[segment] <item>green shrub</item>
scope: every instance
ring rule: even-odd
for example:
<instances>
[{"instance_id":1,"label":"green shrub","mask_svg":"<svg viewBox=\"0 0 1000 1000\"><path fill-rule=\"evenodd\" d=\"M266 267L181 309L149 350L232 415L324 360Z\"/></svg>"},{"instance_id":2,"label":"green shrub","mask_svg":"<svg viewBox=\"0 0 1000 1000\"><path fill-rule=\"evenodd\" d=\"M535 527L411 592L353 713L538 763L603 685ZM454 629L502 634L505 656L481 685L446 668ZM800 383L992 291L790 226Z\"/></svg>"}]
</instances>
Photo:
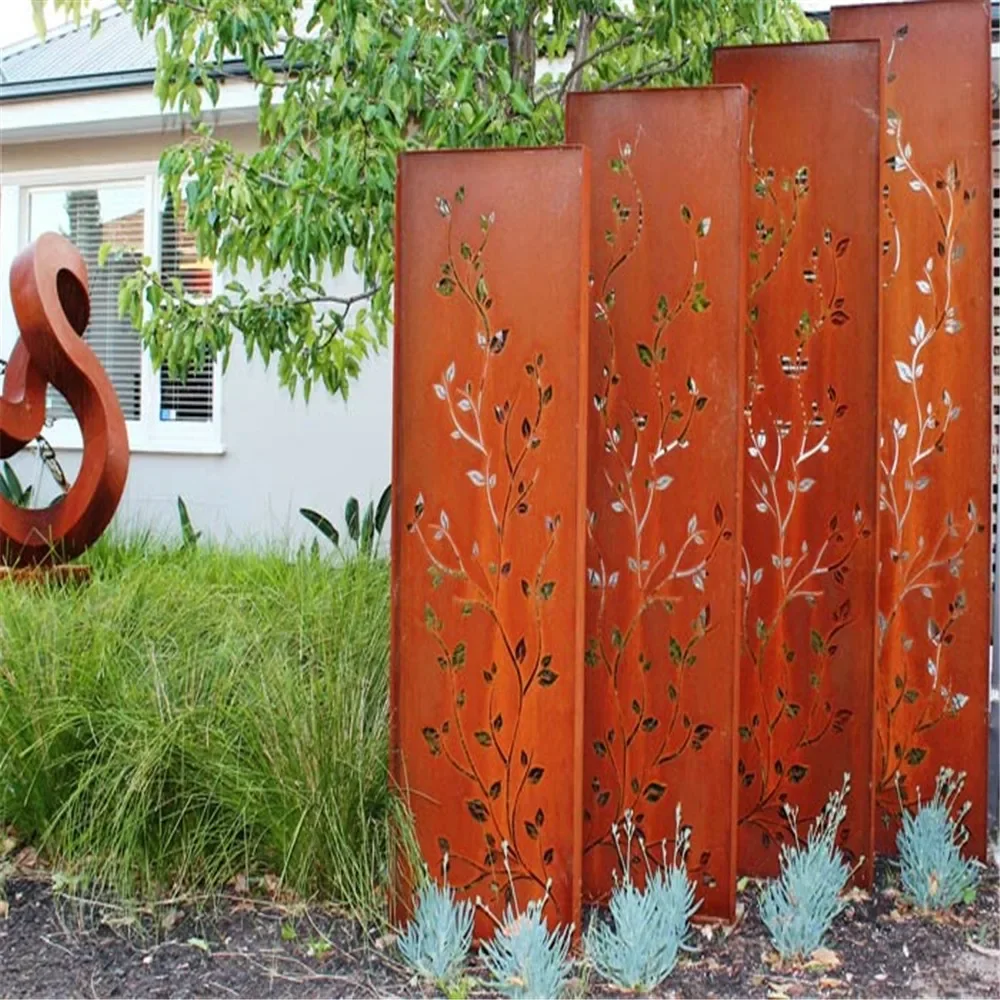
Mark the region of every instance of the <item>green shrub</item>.
<instances>
[{"instance_id":1,"label":"green shrub","mask_svg":"<svg viewBox=\"0 0 1000 1000\"><path fill-rule=\"evenodd\" d=\"M779 876L769 881L762 894L760 904L761 917L770 934L773 944L783 958L804 959L820 946L834 919L846 905L841 895L853 872L836 843L836 834L846 815L846 798L849 791L849 775L845 774L842 788L832 793L822 811L809 830L805 845L799 841L797 831L798 809L786 806L786 811L795 841L793 845L782 845Z\"/></svg>"},{"instance_id":2,"label":"green shrub","mask_svg":"<svg viewBox=\"0 0 1000 1000\"><path fill-rule=\"evenodd\" d=\"M906 897L925 910L943 910L951 907L973 893L979 878L979 864L975 860L963 858L961 850L970 835L962 822L970 807L968 801L952 816L953 811L964 786L966 774L942 767L937 777L934 794L930 802L919 804L914 814L904 808L902 812L902 823L897 839L902 886Z\"/></svg>"},{"instance_id":3,"label":"green shrub","mask_svg":"<svg viewBox=\"0 0 1000 1000\"><path fill-rule=\"evenodd\" d=\"M87 556L94 570L90 584L77 587L0 585L0 819L47 851L55 863L123 896L151 896L175 887L212 890L238 872L272 872L293 892L324 897L367 917L382 910L392 806L387 784L388 569L382 561L356 560L339 565L280 552L236 553L205 547L166 550L145 540L102 543Z\"/></svg>"}]
</instances>

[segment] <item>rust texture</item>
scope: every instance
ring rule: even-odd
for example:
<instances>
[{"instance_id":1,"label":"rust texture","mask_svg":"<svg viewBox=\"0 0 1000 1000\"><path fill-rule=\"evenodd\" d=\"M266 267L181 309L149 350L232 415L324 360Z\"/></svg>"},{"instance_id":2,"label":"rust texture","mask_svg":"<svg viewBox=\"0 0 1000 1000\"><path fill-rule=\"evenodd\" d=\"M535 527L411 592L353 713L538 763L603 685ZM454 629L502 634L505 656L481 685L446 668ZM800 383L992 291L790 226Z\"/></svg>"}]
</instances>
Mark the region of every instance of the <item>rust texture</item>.
<instances>
[{"instance_id":1,"label":"rust texture","mask_svg":"<svg viewBox=\"0 0 1000 1000\"><path fill-rule=\"evenodd\" d=\"M697 879L705 916L732 918L736 878L736 728L739 622L740 516L746 256L744 216L748 191L746 91L741 86L569 95L566 138L592 149L590 358L589 369L587 628L584 758L584 898L605 899L625 856L640 883L647 864L671 863L679 830L676 808L692 834L687 863Z\"/></svg>"},{"instance_id":2,"label":"rust texture","mask_svg":"<svg viewBox=\"0 0 1000 1000\"><path fill-rule=\"evenodd\" d=\"M393 778L413 813L420 850L432 874L501 916L508 903L544 898L549 924L580 924L583 669L586 325L589 218L589 156L580 148L409 154L401 157L398 181L394 415L393 630L391 677ZM488 934L491 925L480 911L476 931Z\"/></svg>"},{"instance_id":3,"label":"rust texture","mask_svg":"<svg viewBox=\"0 0 1000 1000\"><path fill-rule=\"evenodd\" d=\"M945 766L968 773L970 850L985 857L987 825L988 666L990 633L989 545L988 534L989 477L991 160L990 151L990 14L988 4L940 2L837 9L831 19L836 38L881 38L885 63L885 106L882 132L883 312L879 606L879 657L876 717L877 847L893 854L901 800L909 807L932 793L938 769Z\"/></svg>"},{"instance_id":4,"label":"rust texture","mask_svg":"<svg viewBox=\"0 0 1000 1000\"><path fill-rule=\"evenodd\" d=\"M46 390L51 385L65 396L80 424L84 447L80 470L68 493L47 509L19 509L0 497L0 563L21 567L44 565L77 557L99 538L115 513L125 485L130 460L125 422L112 385L96 356L83 339L90 312L86 263L71 243L61 235L45 233L16 257L10 271L11 299L20 335L7 365L0 400L0 459L14 455L36 438L44 426Z\"/></svg>"},{"instance_id":5,"label":"rust texture","mask_svg":"<svg viewBox=\"0 0 1000 1000\"><path fill-rule=\"evenodd\" d=\"M849 772L852 788L839 842L852 858L865 858L857 877L870 881L873 831L872 789L876 590L877 428L879 333L878 176L880 81L877 41L719 49L715 57L716 80L750 88L750 250L743 546L743 653L740 682L739 867L749 874L774 874L781 844L791 839L784 803L798 807L801 832Z\"/></svg>"}]
</instances>

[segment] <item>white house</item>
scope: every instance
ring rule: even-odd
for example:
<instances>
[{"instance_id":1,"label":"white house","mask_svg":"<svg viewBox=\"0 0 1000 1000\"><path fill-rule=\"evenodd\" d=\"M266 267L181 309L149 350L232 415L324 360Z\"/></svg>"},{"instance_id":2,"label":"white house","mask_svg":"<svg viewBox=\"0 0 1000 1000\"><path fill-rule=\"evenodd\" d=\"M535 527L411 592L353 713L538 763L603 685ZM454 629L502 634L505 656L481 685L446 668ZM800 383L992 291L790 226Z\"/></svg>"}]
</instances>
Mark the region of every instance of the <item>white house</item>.
<instances>
[{"instance_id":1,"label":"white house","mask_svg":"<svg viewBox=\"0 0 1000 1000\"><path fill-rule=\"evenodd\" d=\"M177 496L183 496L196 527L216 539L241 543L311 539L315 530L298 515L299 507L313 507L339 520L348 495L376 499L390 478L391 368L387 353L370 360L346 403L317 391L308 405L279 388L277 376L236 349L226 372L215 370L181 385L153 367L128 325L117 318L116 295L122 272L92 264L92 320L87 337L112 377L127 418L132 459L127 489L118 516L119 525L177 532ZM163 148L180 140L184 123L177 115L161 113L151 87L155 57L151 38L139 39L128 18L116 7L105 14L100 32L91 40L88 24L54 30L44 41L34 40L0 50L0 359L8 356L17 336L6 277L15 254L43 230L80 234L81 227L91 226L93 247L106 240L132 247L167 272L179 275L193 294L226 280L197 256L161 192L156 165ZM237 80L224 83L218 107L207 115L219 133L247 149L256 144L256 95L251 84ZM71 479L80 458L80 433L65 403L53 399L47 436ZM23 479L49 489L49 478L33 455L20 455L13 464ZM337 280L352 292L352 274Z\"/></svg>"}]
</instances>

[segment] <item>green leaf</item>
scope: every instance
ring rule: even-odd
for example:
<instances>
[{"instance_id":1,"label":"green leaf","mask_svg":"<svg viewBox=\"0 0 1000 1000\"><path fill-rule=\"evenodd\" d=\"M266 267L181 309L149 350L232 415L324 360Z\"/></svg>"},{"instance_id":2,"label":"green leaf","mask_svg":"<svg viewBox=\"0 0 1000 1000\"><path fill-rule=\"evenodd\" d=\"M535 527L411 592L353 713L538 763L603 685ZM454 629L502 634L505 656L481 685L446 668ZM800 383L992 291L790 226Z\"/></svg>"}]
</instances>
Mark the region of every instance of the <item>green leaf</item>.
<instances>
[{"instance_id":1,"label":"green leaf","mask_svg":"<svg viewBox=\"0 0 1000 1000\"><path fill-rule=\"evenodd\" d=\"M307 520L336 547L339 547L339 532L330 520L316 511L308 508L300 508L299 513Z\"/></svg>"},{"instance_id":2,"label":"green leaf","mask_svg":"<svg viewBox=\"0 0 1000 1000\"><path fill-rule=\"evenodd\" d=\"M345 519L349 536L351 540L357 543L360 538L360 509L358 499L352 496L348 500L345 506Z\"/></svg>"},{"instance_id":3,"label":"green leaf","mask_svg":"<svg viewBox=\"0 0 1000 1000\"><path fill-rule=\"evenodd\" d=\"M377 536L381 536L390 510L392 497L392 490L391 485L385 488L378 501L375 514L375 528Z\"/></svg>"},{"instance_id":4,"label":"green leaf","mask_svg":"<svg viewBox=\"0 0 1000 1000\"><path fill-rule=\"evenodd\" d=\"M374 549L374 506L370 501L366 508L362 521L360 533L359 548L362 554L368 556L372 556Z\"/></svg>"},{"instance_id":5,"label":"green leaf","mask_svg":"<svg viewBox=\"0 0 1000 1000\"><path fill-rule=\"evenodd\" d=\"M177 504L182 536L182 548L188 549L196 547L202 533L195 530L185 502L182 497L177 496Z\"/></svg>"}]
</instances>

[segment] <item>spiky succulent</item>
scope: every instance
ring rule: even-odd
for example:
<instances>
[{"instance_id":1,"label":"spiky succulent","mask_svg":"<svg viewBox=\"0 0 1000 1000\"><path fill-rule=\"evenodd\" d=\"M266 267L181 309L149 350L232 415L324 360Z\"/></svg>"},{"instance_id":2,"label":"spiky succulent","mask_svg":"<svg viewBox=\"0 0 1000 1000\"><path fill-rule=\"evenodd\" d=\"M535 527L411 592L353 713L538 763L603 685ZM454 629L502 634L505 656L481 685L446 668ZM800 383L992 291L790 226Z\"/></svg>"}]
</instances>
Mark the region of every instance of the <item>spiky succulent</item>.
<instances>
[{"instance_id":1,"label":"spiky succulent","mask_svg":"<svg viewBox=\"0 0 1000 1000\"><path fill-rule=\"evenodd\" d=\"M592 922L586 940L586 954L598 973L619 988L644 992L655 989L673 970L688 933L690 919L700 904L695 902L693 886L683 865L690 839L690 830L681 827L678 805L674 859L671 865L654 869L647 858L647 875L644 889L640 890L632 879L630 871L631 844L634 828L631 813L626 813L624 824L626 851L623 856L623 879L615 886L609 901L609 921L597 915ZM614 825L611 831L617 845L620 830Z\"/></svg>"},{"instance_id":2,"label":"spiky succulent","mask_svg":"<svg viewBox=\"0 0 1000 1000\"><path fill-rule=\"evenodd\" d=\"M846 904L841 895L853 872L836 843L836 834L846 815L846 798L850 788L849 775L845 774L841 788L831 794L824 808L809 830L805 844L799 841L797 832L798 810L787 805L785 810L795 843L782 845L779 876L767 883L760 900L760 915L781 958L805 958L818 948L836 917Z\"/></svg>"},{"instance_id":3,"label":"spiky succulent","mask_svg":"<svg viewBox=\"0 0 1000 1000\"><path fill-rule=\"evenodd\" d=\"M572 930L571 926L549 931L543 911L548 895L544 899L529 901L521 912L509 905L492 939L483 944L481 955L492 979L494 988L504 996L518 1000L530 998L558 998L562 995L571 974L571 964L568 957Z\"/></svg>"},{"instance_id":4,"label":"spiky succulent","mask_svg":"<svg viewBox=\"0 0 1000 1000\"><path fill-rule=\"evenodd\" d=\"M904 808L897 840L902 887L906 897L925 910L943 910L952 907L974 889L979 879L980 867L977 861L963 857L961 850L970 835L962 822L970 807L969 801L955 812L955 806L965 784L965 773L942 768L937 777L934 794L929 802L921 804L918 797L918 807L914 813Z\"/></svg>"},{"instance_id":5,"label":"spiky succulent","mask_svg":"<svg viewBox=\"0 0 1000 1000\"><path fill-rule=\"evenodd\" d=\"M441 988L457 980L471 945L473 929L473 907L469 901L458 902L453 889L428 880L419 890L417 903L412 919L398 937L398 948L408 966L420 976Z\"/></svg>"}]
</instances>

